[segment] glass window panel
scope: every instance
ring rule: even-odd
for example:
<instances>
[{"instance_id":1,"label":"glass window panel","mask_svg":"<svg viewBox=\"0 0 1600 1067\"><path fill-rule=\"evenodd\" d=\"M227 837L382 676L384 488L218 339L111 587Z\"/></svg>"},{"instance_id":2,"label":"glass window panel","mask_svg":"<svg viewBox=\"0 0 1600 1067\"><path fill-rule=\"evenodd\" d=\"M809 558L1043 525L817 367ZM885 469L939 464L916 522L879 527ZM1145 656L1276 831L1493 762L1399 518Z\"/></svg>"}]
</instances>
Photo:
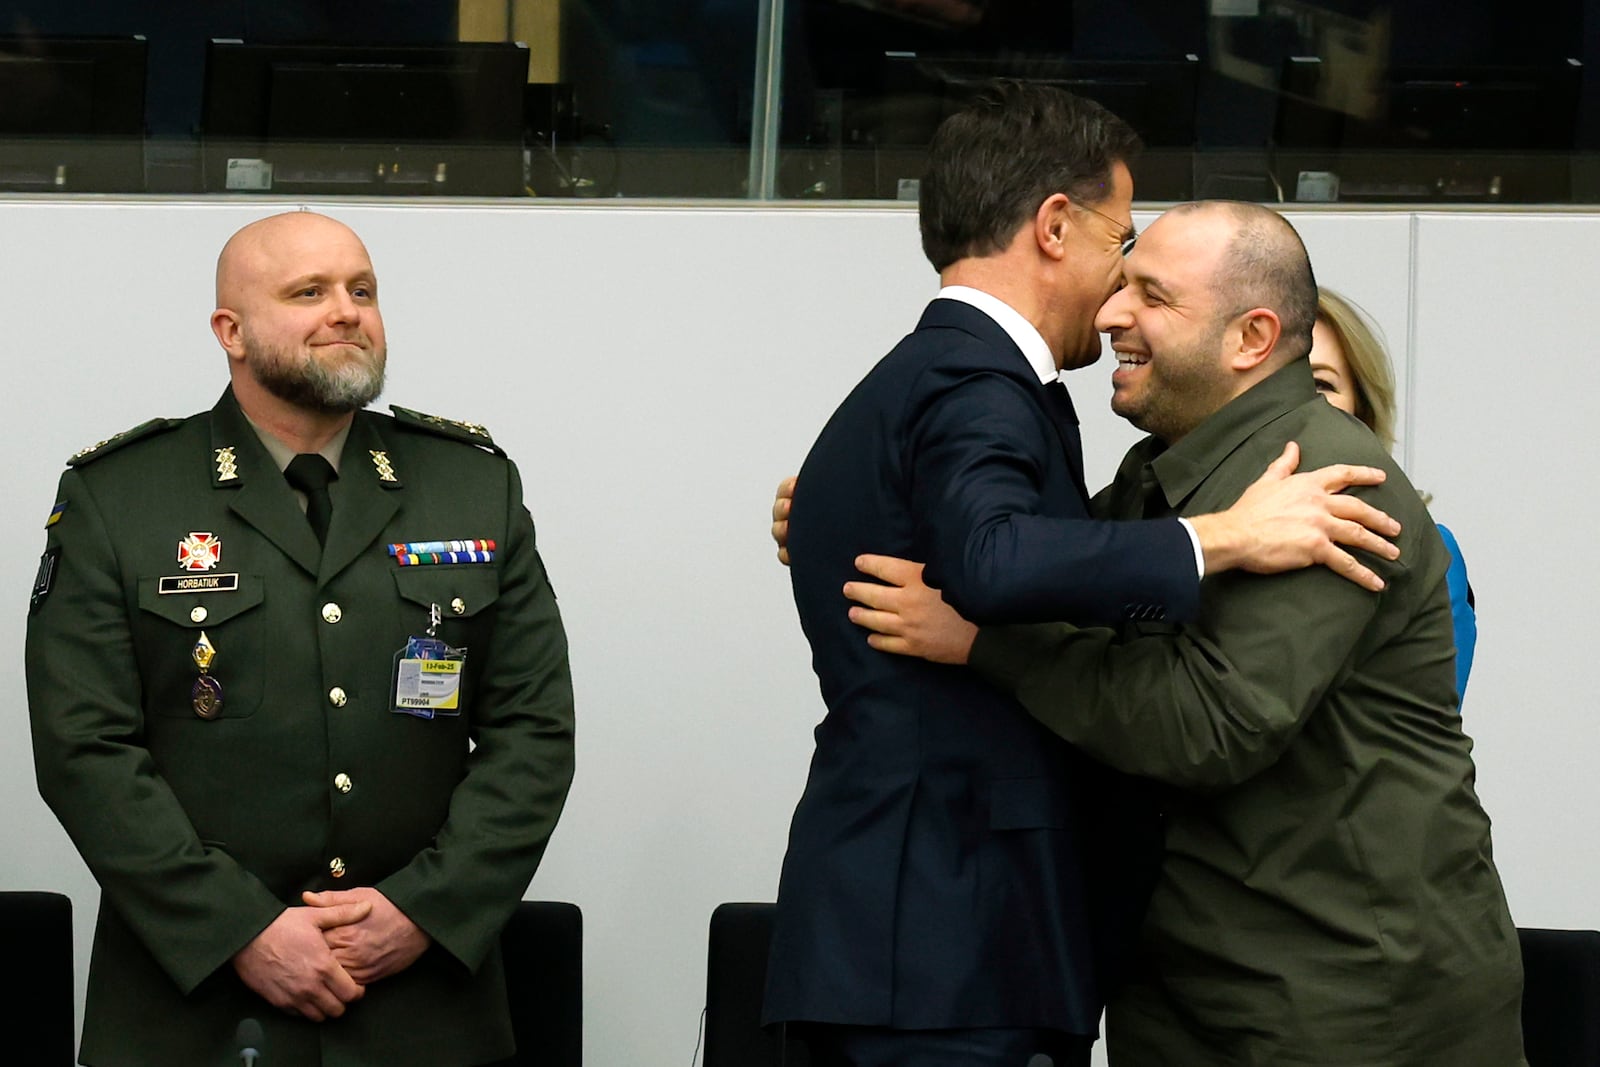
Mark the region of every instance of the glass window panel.
<instances>
[{"instance_id":1,"label":"glass window panel","mask_svg":"<svg viewBox=\"0 0 1600 1067\"><path fill-rule=\"evenodd\" d=\"M577 0L564 6L562 31L563 79L574 105L576 141L569 141L576 169L587 183L583 195L643 197L744 197L748 172L758 3L733 0Z\"/></svg>"},{"instance_id":2,"label":"glass window panel","mask_svg":"<svg viewBox=\"0 0 1600 1067\"><path fill-rule=\"evenodd\" d=\"M338 4L297 0L93 0L69 5L37 0L0 0L0 190L42 192L267 192L315 195L594 196L742 197L748 172L755 29L760 5L730 0L343 0ZM520 55L507 56L511 41L526 43Z\"/></svg>"},{"instance_id":3,"label":"glass window panel","mask_svg":"<svg viewBox=\"0 0 1600 1067\"><path fill-rule=\"evenodd\" d=\"M872 0L795 0L800 12L786 27L802 39L787 41L786 114L798 116L782 148L780 195L912 200L932 128L988 77L1013 77L1056 84L1104 103L1140 131L1148 148L1134 169L1138 197L1149 202L1219 196L1272 202L1433 203L1558 203L1597 201L1597 78L1585 73L1600 57L1600 0L1557 0L1530 13L1490 0L1410 0L1402 5L1358 0Z\"/></svg>"},{"instance_id":4,"label":"glass window panel","mask_svg":"<svg viewBox=\"0 0 1600 1067\"><path fill-rule=\"evenodd\" d=\"M782 71L772 108L755 90L759 28L777 0L259 0L0 0L0 190L43 192L242 192L271 190L311 194L725 198L760 196L813 199L913 200L932 128L987 77L1045 80L1101 100L1140 130L1149 147L1134 170L1141 200L1216 196L1287 202L1408 203L1600 203L1600 0L1554 0L1533 12L1485 0L781 0L773 59ZM220 39L242 42L226 58L266 45L345 49L345 73L337 78L309 54L278 56L253 96L217 87ZM522 73L489 88L490 45L523 42ZM359 49L438 49L414 62ZM776 150L750 149L773 115ZM448 52L465 41L485 49Z\"/></svg>"}]
</instances>

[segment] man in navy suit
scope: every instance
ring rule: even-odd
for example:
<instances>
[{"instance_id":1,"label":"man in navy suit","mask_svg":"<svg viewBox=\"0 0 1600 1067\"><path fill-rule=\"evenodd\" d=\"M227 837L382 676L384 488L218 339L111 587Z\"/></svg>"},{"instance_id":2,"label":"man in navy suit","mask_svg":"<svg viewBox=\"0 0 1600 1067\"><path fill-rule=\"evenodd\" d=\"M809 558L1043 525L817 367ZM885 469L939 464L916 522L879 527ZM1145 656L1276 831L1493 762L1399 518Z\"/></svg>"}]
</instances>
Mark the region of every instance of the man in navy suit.
<instances>
[{"instance_id":1,"label":"man in navy suit","mask_svg":"<svg viewBox=\"0 0 1600 1067\"><path fill-rule=\"evenodd\" d=\"M1048 87L1005 85L950 118L936 132L921 189L921 240L943 286L916 329L870 372L830 418L800 472L804 495L788 530L795 598L828 708L784 862L766 992L766 1020L805 1024L815 1067L1020 1067L1040 1052L1061 1065L1087 1063L1109 977L1160 851L1156 826L1117 777L1048 733L967 670L875 653L847 618L841 589L864 551L927 560L926 581L974 621L1184 619L1195 614L1201 574L1236 567L1269 572L1323 562L1365 585L1377 579L1335 544L1337 539L1392 557L1393 549L1361 524L1392 531L1385 516L1329 490L1382 478L1367 468L1336 468L1287 478L1294 458L1286 455L1228 513L1114 524L1089 520L1076 417L1058 372L1095 362L1101 349L1093 318L1120 279L1124 246L1132 240L1130 159L1139 147L1132 130L1100 106Z\"/></svg>"}]
</instances>

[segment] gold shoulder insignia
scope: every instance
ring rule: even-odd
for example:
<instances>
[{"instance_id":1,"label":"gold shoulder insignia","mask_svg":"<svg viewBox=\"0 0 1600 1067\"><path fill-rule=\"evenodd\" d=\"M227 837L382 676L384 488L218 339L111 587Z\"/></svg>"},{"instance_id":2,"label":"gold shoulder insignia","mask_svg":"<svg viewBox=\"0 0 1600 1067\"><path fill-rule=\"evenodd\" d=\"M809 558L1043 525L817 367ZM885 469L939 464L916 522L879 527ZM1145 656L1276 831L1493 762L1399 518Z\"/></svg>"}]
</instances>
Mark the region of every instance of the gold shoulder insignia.
<instances>
[{"instance_id":1,"label":"gold shoulder insignia","mask_svg":"<svg viewBox=\"0 0 1600 1067\"><path fill-rule=\"evenodd\" d=\"M503 457L505 453L493 440L487 429L480 424L457 421L391 404L390 409L398 423L404 427L420 430L481 447Z\"/></svg>"},{"instance_id":2,"label":"gold shoulder insignia","mask_svg":"<svg viewBox=\"0 0 1600 1067\"><path fill-rule=\"evenodd\" d=\"M67 462L68 467L81 467L115 450L135 441L182 425L185 420L173 418L157 418L152 419L81 450L70 457Z\"/></svg>"}]
</instances>

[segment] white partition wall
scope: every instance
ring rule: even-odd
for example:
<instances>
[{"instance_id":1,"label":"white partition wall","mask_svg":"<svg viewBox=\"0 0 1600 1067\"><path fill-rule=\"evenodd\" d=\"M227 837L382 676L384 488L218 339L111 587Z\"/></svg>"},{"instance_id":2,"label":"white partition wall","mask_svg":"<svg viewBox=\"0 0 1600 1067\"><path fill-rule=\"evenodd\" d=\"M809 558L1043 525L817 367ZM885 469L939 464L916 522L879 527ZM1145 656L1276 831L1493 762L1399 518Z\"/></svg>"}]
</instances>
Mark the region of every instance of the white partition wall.
<instances>
[{"instance_id":1,"label":"white partition wall","mask_svg":"<svg viewBox=\"0 0 1600 1067\"><path fill-rule=\"evenodd\" d=\"M1521 924L1592 928L1600 924L1596 894L1582 885L1594 876L1600 801L1600 716L1586 665L1600 648L1600 568L1593 551L1600 515L1600 349L1593 326L1600 266L1600 216L1573 214L1536 218L1477 214L1426 216L1418 220L1417 301L1413 359L1415 446L1411 474L1418 485L1434 494L1433 513L1460 537L1478 602L1479 648L1465 702L1466 721L1475 739L1480 795L1495 820L1496 855L1513 909Z\"/></svg>"},{"instance_id":2,"label":"white partition wall","mask_svg":"<svg viewBox=\"0 0 1600 1067\"><path fill-rule=\"evenodd\" d=\"M856 209L417 204L327 204L366 237L377 265L392 354L388 401L486 425L518 461L571 640L579 709L578 774L567 810L529 897L573 900L585 910L587 1061L598 1067L689 1063L702 1004L707 920L718 901L770 899L821 707L783 573L768 542L766 511L777 479L797 468L817 430L843 394L914 322L937 280L919 253L914 213L902 208ZM1600 638L1590 607L1600 592L1588 554L1600 481L1590 442L1600 406L1600 367L1589 332L1589 279L1600 274L1600 216L1346 212L1296 213L1321 279L1371 310L1394 348L1408 416L1400 429L1413 474L1461 539L1479 596L1481 640L1466 712L1514 913L1523 925L1600 926L1592 892L1600 787L1589 763L1600 736L1579 668ZM21 681L25 605L57 479L69 453L155 415L183 415L209 406L225 384L223 357L207 329L215 251L239 224L286 205L240 201L0 201L6 471L0 643L13 697L0 722L0 888L57 888L74 896L81 986L97 894L92 880L34 790ZM1073 376L1092 479L1106 480L1133 434L1106 410L1108 363Z\"/></svg>"}]
</instances>

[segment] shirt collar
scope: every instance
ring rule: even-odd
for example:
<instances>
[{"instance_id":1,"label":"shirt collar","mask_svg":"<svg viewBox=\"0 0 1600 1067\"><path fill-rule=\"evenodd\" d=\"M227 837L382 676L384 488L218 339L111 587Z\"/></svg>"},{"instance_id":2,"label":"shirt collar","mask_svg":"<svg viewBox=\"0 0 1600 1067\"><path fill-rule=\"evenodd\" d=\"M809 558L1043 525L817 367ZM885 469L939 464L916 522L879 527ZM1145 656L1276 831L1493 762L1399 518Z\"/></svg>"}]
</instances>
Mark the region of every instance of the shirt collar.
<instances>
[{"instance_id":1,"label":"shirt collar","mask_svg":"<svg viewBox=\"0 0 1600 1067\"><path fill-rule=\"evenodd\" d=\"M297 453L283 442L244 415L245 419L257 436L280 472L284 470ZM348 423L336 433L318 453L327 460L337 474L340 468L340 460L352 425Z\"/></svg>"},{"instance_id":2,"label":"shirt collar","mask_svg":"<svg viewBox=\"0 0 1600 1067\"><path fill-rule=\"evenodd\" d=\"M941 299L949 299L964 303L986 314L1007 334L1026 358L1042 384L1048 384L1059 380L1060 372L1045 340L1035 327L1015 309L990 293L967 286L953 285L941 288L936 296Z\"/></svg>"}]
</instances>

